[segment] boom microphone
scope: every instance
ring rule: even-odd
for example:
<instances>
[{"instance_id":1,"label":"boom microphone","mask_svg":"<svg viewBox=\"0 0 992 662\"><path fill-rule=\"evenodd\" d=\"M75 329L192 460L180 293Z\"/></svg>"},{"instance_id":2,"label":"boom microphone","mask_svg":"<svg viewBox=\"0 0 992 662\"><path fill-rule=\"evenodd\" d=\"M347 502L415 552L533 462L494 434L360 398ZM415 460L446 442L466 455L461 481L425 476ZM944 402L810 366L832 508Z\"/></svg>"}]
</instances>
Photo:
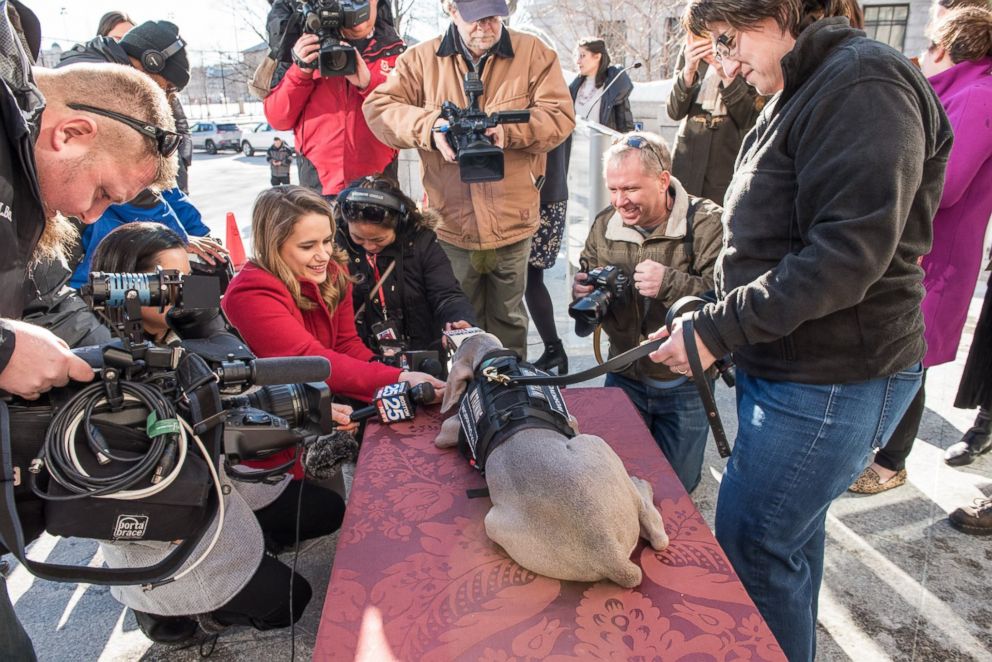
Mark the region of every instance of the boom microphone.
<instances>
[{"instance_id":1,"label":"boom microphone","mask_svg":"<svg viewBox=\"0 0 992 662\"><path fill-rule=\"evenodd\" d=\"M378 415L381 423L388 424L411 420L415 417L416 407L433 401L435 397L434 387L429 383L425 382L412 387L406 381L385 386L380 388L373 399L372 405L354 411L349 418L353 421L358 421Z\"/></svg>"},{"instance_id":2,"label":"boom microphone","mask_svg":"<svg viewBox=\"0 0 992 662\"><path fill-rule=\"evenodd\" d=\"M330 362L324 357L309 356L299 357L263 358L248 362L223 362L216 372L224 385L246 383L257 385L278 385L308 382L318 382L327 380L330 375Z\"/></svg>"}]
</instances>

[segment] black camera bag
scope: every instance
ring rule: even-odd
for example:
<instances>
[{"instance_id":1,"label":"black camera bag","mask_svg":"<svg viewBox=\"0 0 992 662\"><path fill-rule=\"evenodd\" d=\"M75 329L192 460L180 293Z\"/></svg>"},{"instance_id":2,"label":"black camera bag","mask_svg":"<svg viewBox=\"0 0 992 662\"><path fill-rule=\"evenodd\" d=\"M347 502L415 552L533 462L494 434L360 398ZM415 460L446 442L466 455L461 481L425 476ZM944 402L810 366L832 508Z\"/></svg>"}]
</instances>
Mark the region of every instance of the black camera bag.
<instances>
[{"instance_id":1,"label":"black camera bag","mask_svg":"<svg viewBox=\"0 0 992 662\"><path fill-rule=\"evenodd\" d=\"M185 461L175 481L161 492L140 500L88 497L80 499L44 501L45 528L49 533L66 537L79 537L118 541L171 541L195 535L210 522L206 518L206 505L213 488L208 468L196 445L190 440ZM128 426L94 420L94 424L100 431L115 454L120 456L139 455L149 442L146 433ZM97 476L115 473L121 466L115 462L103 467L85 450L79 454L80 462L89 474ZM52 497L67 497L71 493L53 480L49 480L45 492Z\"/></svg>"},{"instance_id":2,"label":"black camera bag","mask_svg":"<svg viewBox=\"0 0 992 662\"><path fill-rule=\"evenodd\" d=\"M164 559L154 565L140 568L100 568L37 562L28 558L24 547L40 534L44 502L33 495L26 475L20 475L15 497L15 465L22 471L38 453L52 414L51 408L39 407L28 416L17 415L17 443L12 440L10 411L6 403L0 400L0 543L11 553L35 576L52 581L81 582L104 585L124 585L153 584L171 579L179 570L199 543L217 511L218 501L213 490L209 491L200 522L204 523L198 532L182 540ZM190 421L196 428L214 461L219 460L222 448L223 428L217 416L223 409L216 381L206 362L196 355L188 354L181 362L177 371L180 383L184 385L189 399ZM27 528L22 523L20 512L25 513Z\"/></svg>"}]
</instances>

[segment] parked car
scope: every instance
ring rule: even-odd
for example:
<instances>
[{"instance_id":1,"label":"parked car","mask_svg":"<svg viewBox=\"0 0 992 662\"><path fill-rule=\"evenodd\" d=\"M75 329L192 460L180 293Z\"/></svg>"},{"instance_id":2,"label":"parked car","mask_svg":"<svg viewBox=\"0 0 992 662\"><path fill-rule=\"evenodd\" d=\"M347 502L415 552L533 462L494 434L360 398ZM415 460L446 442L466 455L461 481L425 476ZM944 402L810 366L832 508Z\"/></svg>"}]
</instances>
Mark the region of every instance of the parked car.
<instances>
[{"instance_id":1,"label":"parked car","mask_svg":"<svg viewBox=\"0 0 992 662\"><path fill-rule=\"evenodd\" d=\"M269 123L265 122L260 122L242 135L241 144L241 150L245 156L252 156L257 152L265 152L272 144L274 138L279 137L291 148L295 149L293 131L281 131L273 129Z\"/></svg>"},{"instance_id":2,"label":"parked car","mask_svg":"<svg viewBox=\"0 0 992 662\"><path fill-rule=\"evenodd\" d=\"M209 154L216 154L218 150L229 149L239 153L241 149L241 141L242 133L239 127L233 123L218 123L206 121L198 122L191 127L190 132L194 148L204 149Z\"/></svg>"}]
</instances>

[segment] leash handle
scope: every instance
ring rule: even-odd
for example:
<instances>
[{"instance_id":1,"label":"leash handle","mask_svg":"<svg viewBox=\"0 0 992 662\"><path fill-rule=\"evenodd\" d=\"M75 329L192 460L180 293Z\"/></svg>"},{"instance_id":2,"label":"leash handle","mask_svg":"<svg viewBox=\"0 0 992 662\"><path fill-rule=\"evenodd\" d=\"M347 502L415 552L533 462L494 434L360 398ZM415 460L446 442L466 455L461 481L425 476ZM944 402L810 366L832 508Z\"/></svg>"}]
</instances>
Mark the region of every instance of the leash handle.
<instances>
[{"instance_id":1,"label":"leash handle","mask_svg":"<svg viewBox=\"0 0 992 662\"><path fill-rule=\"evenodd\" d=\"M684 320L682 327L684 342L691 373L706 412L708 422L713 433L716 446L721 457L725 458L731 456L731 448L718 411L714 395L702 366L696 343L696 336L693 319L689 317Z\"/></svg>"}]
</instances>

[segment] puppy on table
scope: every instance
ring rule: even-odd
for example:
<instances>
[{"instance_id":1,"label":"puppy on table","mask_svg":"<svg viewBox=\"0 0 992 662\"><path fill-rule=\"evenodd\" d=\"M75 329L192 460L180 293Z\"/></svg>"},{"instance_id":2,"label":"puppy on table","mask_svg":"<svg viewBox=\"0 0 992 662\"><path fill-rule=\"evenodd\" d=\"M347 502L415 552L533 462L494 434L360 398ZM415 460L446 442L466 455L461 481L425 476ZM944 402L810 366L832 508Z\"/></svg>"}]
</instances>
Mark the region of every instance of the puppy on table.
<instances>
[{"instance_id":1,"label":"puppy on table","mask_svg":"<svg viewBox=\"0 0 992 662\"><path fill-rule=\"evenodd\" d=\"M499 372L520 370L514 358L493 334L478 333L463 340L454 355L441 412L446 412L463 400L458 414L445 420L434 443L439 449L460 445L474 466L484 472L493 506L485 517L486 534L524 568L555 579L591 582L606 578L628 589L641 583L642 571L630 558L641 535L659 552L669 543L649 482L629 475L618 456L602 438L577 432L574 417L569 416L556 388L506 385Z\"/></svg>"}]
</instances>

